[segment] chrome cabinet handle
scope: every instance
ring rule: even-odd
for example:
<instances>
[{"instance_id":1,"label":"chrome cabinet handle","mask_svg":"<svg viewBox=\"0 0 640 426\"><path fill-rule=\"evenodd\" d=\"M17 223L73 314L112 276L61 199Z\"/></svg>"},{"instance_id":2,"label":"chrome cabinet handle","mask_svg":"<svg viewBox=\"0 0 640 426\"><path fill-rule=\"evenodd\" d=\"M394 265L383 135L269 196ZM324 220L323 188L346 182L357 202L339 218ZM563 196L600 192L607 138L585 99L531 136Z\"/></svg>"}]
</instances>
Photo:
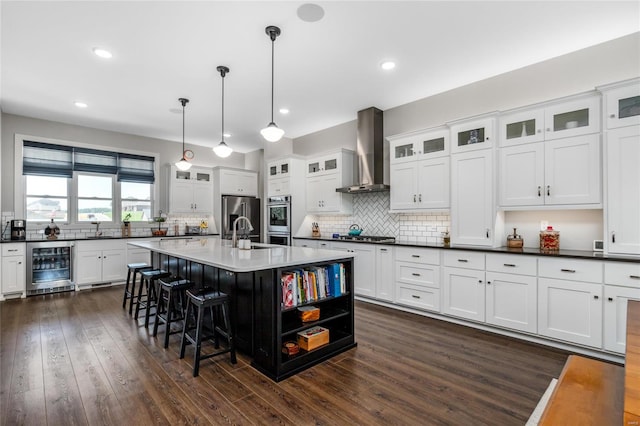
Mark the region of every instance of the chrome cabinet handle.
<instances>
[{"instance_id":1,"label":"chrome cabinet handle","mask_svg":"<svg viewBox=\"0 0 640 426\"><path fill-rule=\"evenodd\" d=\"M541 186L538 186L538 195L540 198L541 194Z\"/></svg>"},{"instance_id":2,"label":"chrome cabinet handle","mask_svg":"<svg viewBox=\"0 0 640 426\"><path fill-rule=\"evenodd\" d=\"M630 275L628 276L632 279L640 279L640 276L634 275Z\"/></svg>"},{"instance_id":3,"label":"chrome cabinet handle","mask_svg":"<svg viewBox=\"0 0 640 426\"><path fill-rule=\"evenodd\" d=\"M547 185L547 196L550 196L550 185Z\"/></svg>"},{"instance_id":4,"label":"chrome cabinet handle","mask_svg":"<svg viewBox=\"0 0 640 426\"><path fill-rule=\"evenodd\" d=\"M458 262L466 263L469 261L466 259L458 259Z\"/></svg>"},{"instance_id":5,"label":"chrome cabinet handle","mask_svg":"<svg viewBox=\"0 0 640 426\"><path fill-rule=\"evenodd\" d=\"M611 235L612 235L612 243L613 243L617 242L615 240L615 231L613 231Z\"/></svg>"},{"instance_id":6,"label":"chrome cabinet handle","mask_svg":"<svg viewBox=\"0 0 640 426\"><path fill-rule=\"evenodd\" d=\"M19 250L17 249L10 249L7 251L12 252L16 252Z\"/></svg>"},{"instance_id":7,"label":"chrome cabinet handle","mask_svg":"<svg viewBox=\"0 0 640 426\"><path fill-rule=\"evenodd\" d=\"M419 299L420 299L420 296L416 295L412 295L412 298Z\"/></svg>"},{"instance_id":8,"label":"chrome cabinet handle","mask_svg":"<svg viewBox=\"0 0 640 426\"><path fill-rule=\"evenodd\" d=\"M418 273L412 273L413 276L418 276L419 278L420 274Z\"/></svg>"},{"instance_id":9,"label":"chrome cabinet handle","mask_svg":"<svg viewBox=\"0 0 640 426\"><path fill-rule=\"evenodd\" d=\"M385 252L388 250L384 248L381 248L380 251Z\"/></svg>"},{"instance_id":10,"label":"chrome cabinet handle","mask_svg":"<svg viewBox=\"0 0 640 426\"><path fill-rule=\"evenodd\" d=\"M510 264L504 263L506 264L502 264L506 267L516 267L516 265L514 264Z\"/></svg>"},{"instance_id":11,"label":"chrome cabinet handle","mask_svg":"<svg viewBox=\"0 0 640 426\"><path fill-rule=\"evenodd\" d=\"M575 273L576 271L577 270L569 269L563 269L565 268L561 269L562 272Z\"/></svg>"},{"instance_id":12,"label":"chrome cabinet handle","mask_svg":"<svg viewBox=\"0 0 640 426\"><path fill-rule=\"evenodd\" d=\"M420 256L421 255L412 254L412 257L415 258L419 258Z\"/></svg>"},{"instance_id":13,"label":"chrome cabinet handle","mask_svg":"<svg viewBox=\"0 0 640 426\"><path fill-rule=\"evenodd\" d=\"M487 227L486 232L486 238L489 238L490 237L489 230Z\"/></svg>"}]
</instances>

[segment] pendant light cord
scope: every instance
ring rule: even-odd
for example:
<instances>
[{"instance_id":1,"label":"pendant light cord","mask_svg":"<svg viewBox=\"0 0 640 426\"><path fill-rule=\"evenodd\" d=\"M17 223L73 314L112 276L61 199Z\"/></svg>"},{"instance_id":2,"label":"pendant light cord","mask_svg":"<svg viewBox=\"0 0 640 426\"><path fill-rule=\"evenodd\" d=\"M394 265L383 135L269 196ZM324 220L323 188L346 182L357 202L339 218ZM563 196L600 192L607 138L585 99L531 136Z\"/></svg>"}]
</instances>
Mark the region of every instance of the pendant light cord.
<instances>
[{"instance_id":1,"label":"pendant light cord","mask_svg":"<svg viewBox=\"0 0 640 426\"><path fill-rule=\"evenodd\" d=\"M185 103L182 104L183 108L182 114L183 116L182 136L183 142L183 153L182 157L184 161L185 157L184 159L185 153Z\"/></svg>"},{"instance_id":2,"label":"pendant light cord","mask_svg":"<svg viewBox=\"0 0 640 426\"><path fill-rule=\"evenodd\" d=\"M222 126L221 124L222 132L222 142L224 142L224 92L225 94L224 87L224 72L222 75L222 115L221 113L222 121Z\"/></svg>"},{"instance_id":3,"label":"pendant light cord","mask_svg":"<svg viewBox=\"0 0 640 426\"><path fill-rule=\"evenodd\" d=\"M271 123L274 123L274 42L274 38L272 38L272 76L271 81L272 85L271 102Z\"/></svg>"}]
</instances>

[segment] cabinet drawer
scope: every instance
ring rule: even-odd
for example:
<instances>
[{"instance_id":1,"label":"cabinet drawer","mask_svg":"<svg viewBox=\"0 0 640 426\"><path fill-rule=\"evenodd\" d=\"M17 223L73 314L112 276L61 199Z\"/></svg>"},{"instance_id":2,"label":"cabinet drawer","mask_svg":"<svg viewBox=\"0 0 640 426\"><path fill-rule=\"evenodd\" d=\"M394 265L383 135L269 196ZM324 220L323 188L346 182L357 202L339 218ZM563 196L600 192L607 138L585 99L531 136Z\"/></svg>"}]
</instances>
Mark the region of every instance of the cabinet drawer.
<instances>
[{"instance_id":1,"label":"cabinet drawer","mask_svg":"<svg viewBox=\"0 0 640 426\"><path fill-rule=\"evenodd\" d=\"M486 259L486 267L487 271L490 271L515 274L536 276L537 271L537 259L532 256L511 255L495 254L487 254Z\"/></svg>"},{"instance_id":2,"label":"cabinet drawer","mask_svg":"<svg viewBox=\"0 0 640 426\"><path fill-rule=\"evenodd\" d=\"M397 303L422 309L431 311L440 312L440 289L421 288L405 285L397 285L396 290L397 297L396 300Z\"/></svg>"},{"instance_id":3,"label":"cabinet drawer","mask_svg":"<svg viewBox=\"0 0 640 426\"><path fill-rule=\"evenodd\" d=\"M396 262L396 281L422 287L440 288L439 272L440 268L438 267L419 266L414 263L406 262Z\"/></svg>"},{"instance_id":4,"label":"cabinet drawer","mask_svg":"<svg viewBox=\"0 0 640 426\"><path fill-rule=\"evenodd\" d=\"M26 249L26 245L23 243L16 243L12 244L2 244L2 256L12 256L25 255Z\"/></svg>"},{"instance_id":5,"label":"cabinet drawer","mask_svg":"<svg viewBox=\"0 0 640 426\"><path fill-rule=\"evenodd\" d=\"M585 260L563 259L551 259L541 258L539 261L539 276L544 277L576 281L598 283L602 283L603 273L603 266L602 262Z\"/></svg>"},{"instance_id":6,"label":"cabinet drawer","mask_svg":"<svg viewBox=\"0 0 640 426\"><path fill-rule=\"evenodd\" d=\"M612 284L616 285L640 288L640 263L608 262L604 264L604 276L606 284Z\"/></svg>"},{"instance_id":7,"label":"cabinet drawer","mask_svg":"<svg viewBox=\"0 0 640 426\"><path fill-rule=\"evenodd\" d=\"M439 250L435 249L425 249L409 247L396 247L396 260L401 261L436 265L440 265Z\"/></svg>"},{"instance_id":8,"label":"cabinet drawer","mask_svg":"<svg viewBox=\"0 0 640 426\"><path fill-rule=\"evenodd\" d=\"M485 257L484 253L478 253L467 251L452 250L444 253L444 266L481 270L485 270Z\"/></svg>"}]
</instances>

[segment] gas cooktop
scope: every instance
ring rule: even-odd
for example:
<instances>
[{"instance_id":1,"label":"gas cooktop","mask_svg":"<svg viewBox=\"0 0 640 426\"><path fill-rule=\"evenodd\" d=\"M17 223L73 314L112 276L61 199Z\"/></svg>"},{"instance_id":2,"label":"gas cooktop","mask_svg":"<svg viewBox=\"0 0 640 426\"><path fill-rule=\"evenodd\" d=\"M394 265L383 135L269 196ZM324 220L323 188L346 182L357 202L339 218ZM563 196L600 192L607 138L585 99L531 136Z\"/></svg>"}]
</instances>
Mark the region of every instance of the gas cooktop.
<instances>
[{"instance_id":1,"label":"gas cooktop","mask_svg":"<svg viewBox=\"0 0 640 426\"><path fill-rule=\"evenodd\" d=\"M341 240L351 241L374 242L395 243L395 237L379 236L374 236L362 235L358 236L346 235L339 235L338 239Z\"/></svg>"}]
</instances>

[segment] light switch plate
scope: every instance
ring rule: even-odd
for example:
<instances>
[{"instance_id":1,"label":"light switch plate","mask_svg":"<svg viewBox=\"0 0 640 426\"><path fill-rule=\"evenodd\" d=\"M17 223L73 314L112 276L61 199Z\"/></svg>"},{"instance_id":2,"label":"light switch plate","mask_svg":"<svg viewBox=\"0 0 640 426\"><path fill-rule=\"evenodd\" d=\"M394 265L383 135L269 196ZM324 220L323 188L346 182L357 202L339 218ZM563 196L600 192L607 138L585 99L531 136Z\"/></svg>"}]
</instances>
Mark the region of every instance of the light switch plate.
<instances>
[{"instance_id":1,"label":"light switch plate","mask_svg":"<svg viewBox=\"0 0 640 426\"><path fill-rule=\"evenodd\" d=\"M593 251L598 252L602 252L604 249L603 244L603 240L594 240L593 243Z\"/></svg>"}]
</instances>

